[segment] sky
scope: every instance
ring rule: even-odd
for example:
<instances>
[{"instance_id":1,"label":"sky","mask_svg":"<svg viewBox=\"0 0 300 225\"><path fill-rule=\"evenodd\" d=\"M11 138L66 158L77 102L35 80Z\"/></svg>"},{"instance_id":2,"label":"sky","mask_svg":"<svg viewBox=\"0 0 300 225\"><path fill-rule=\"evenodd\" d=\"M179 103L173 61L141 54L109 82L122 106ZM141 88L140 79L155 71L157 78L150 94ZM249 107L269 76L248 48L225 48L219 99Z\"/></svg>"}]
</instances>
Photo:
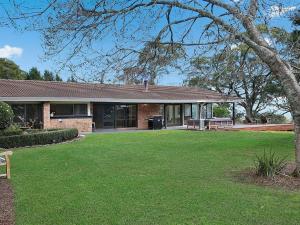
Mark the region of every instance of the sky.
<instances>
[{"instance_id":1,"label":"sky","mask_svg":"<svg viewBox=\"0 0 300 225\"><path fill-rule=\"evenodd\" d=\"M55 63L50 60L45 62L42 58L43 56L42 39L40 34L36 32L30 31L25 31L23 32L17 31L12 28L0 28L0 57L5 57L10 59L14 61L19 65L22 70L27 71L33 67L37 67L40 71L49 70L54 71L57 69ZM171 85L181 85L183 80L186 78L184 74L172 73L158 79L158 84ZM285 26L285 21L280 19L281 14L288 12L291 10L295 9L296 6L292 6L289 8L283 8L280 13L277 6L271 8L270 13L274 19L273 24L276 25ZM65 81L70 75L63 71L59 74ZM109 43L100 43L103 45L109 45ZM0 11L1 14L1 8Z\"/></svg>"}]
</instances>

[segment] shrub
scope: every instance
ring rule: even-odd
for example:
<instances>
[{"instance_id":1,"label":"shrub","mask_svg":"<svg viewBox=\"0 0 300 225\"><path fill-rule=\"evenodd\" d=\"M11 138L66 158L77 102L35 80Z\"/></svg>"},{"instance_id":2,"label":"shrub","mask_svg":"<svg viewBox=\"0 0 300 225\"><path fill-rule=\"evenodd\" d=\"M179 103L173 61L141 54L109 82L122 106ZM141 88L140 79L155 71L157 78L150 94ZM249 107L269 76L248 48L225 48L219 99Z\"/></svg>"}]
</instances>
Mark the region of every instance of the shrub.
<instances>
[{"instance_id":1,"label":"shrub","mask_svg":"<svg viewBox=\"0 0 300 225\"><path fill-rule=\"evenodd\" d=\"M0 147L3 148L11 148L28 146L39 145L43 145L48 144L57 143L72 139L78 136L78 130L76 129L63 129L61 130L57 130L47 131L47 130L36 133L31 133L19 135L7 136L0 137Z\"/></svg>"},{"instance_id":2,"label":"shrub","mask_svg":"<svg viewBox=\"0 0 300 225\"><path fill-rule=\"evenodd\" d=\"M23 133L23 132L18 125L14 124L13 124L7 128L3 130L0 130L0 136L6 136L19 135Z\"/></svg>"},{"instance_id":3,"label":"shrub","mask_svg":"<svg viewBox=\"0 0 300 225\"><path fill-rule=\"evenodd\" d=\"M220 105L219 106L215 106L213 110L214 117L230 117L231 113L229 109L229 107Z\"/></svg>"},{"instance_id":4,"label":"shrub","mask_svg":"<svg viewBox=\"0 0 300 225\"><path fill-rule=\"evenodd\" d=\"M8 103L0 102L0 130L8 127L12 124L14 116L14 114L12 108L7 104Z\"/></svg>"},{"instance_id":5,"label":"shrub","mask_svg":"<svg viewBox=\"0 0 300 225\"><path fill-rule=\"evenodd\" d=\"M259 176L273 177L275 175L281 172L282 170L286 165L286 158L282 158L275 156L275 153L270 151L268 155L264 150L264 154L261 156L256 156L256 162L255 164L256 174Z\"/></svg>"},{"instance_id":6,"label":"shrub","mask_svg":"<svg viewBox=\"0 0 300 225\"><path fill-rule=\"evenodd\" d=\"M280 124L287 123L287 118L283 115L270 112L265 112L267 113L263 113L259 115L260 117L260 119L262 123L266 123L268 122L274 124Z\"/></svg>"}]
</instances>

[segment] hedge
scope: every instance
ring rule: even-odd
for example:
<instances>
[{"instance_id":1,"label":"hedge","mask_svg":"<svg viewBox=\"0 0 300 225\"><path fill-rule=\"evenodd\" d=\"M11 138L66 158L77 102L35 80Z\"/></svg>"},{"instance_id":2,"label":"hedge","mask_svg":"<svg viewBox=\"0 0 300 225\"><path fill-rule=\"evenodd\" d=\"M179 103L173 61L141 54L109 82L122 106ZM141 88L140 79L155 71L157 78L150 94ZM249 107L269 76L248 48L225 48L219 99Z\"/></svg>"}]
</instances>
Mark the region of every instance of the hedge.
<instances>
[{"instance_id":1,"label":"hedge","mask_svg":"<svg viewBox=\"0 0 300 225\"><path fill-rule=\"evenodd\" d=\"M39 145L43 145L48 144L57 143L72 139L78 136L78 130L76 129L60 129L62 130L43 131L39 133L24 134L20 135L6 136L0 137L0 148L12 148L28 146Z\"/></svg>"}]
</instances>

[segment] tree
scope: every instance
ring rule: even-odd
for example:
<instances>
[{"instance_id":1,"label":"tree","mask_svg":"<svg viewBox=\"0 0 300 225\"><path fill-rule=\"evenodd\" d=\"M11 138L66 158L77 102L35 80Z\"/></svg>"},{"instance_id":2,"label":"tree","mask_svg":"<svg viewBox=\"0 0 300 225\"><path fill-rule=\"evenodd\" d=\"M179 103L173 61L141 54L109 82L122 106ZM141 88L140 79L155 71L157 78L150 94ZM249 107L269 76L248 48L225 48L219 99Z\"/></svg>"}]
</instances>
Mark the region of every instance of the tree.
<instances>
[{"instance_id":1,"label":"tree","mask_svg":"<svg viewBox=\"0 0 300 225\"><path fill-rule=\"evenodd\" d=\"M67 82L75 82L76 84L77 80L72 74L67 80Z\"/></svg>"},{"instance_id":2,"label":"tree","mask_svg":"<svg viewBox=\"0 0 300 225\"><path fill-rule=\"evenodd\" d=\"M281 82L284 92L290 104L295 125L296 175L300 175L300 87L290 62L282 56L280 50L283 47L269 42L263 33L256 27L260 24L265 24L270 29L273 24L268 22L275 16L282 16L293 8L288 1L279 0L275 1L271 0L261 1L256 0L240 1L230 0L226 1L216 0L189 1L159 0L139 0L117 1L97 0L93 2L74 0L52 1L40 11L27 11L31 7L18 6L14 5L13 9L21 9L19 16L10 15L11 10L7 9L10 19L14 21L21 18L30 19L36 28L38 22L47 24L43 30L47 54L54 57L61 52L66 58L65 62L74 61L80 55L91 55L92 51L85 51L94 47L94 42L104 40L108 35L115 44L117 51L111 50L101 55L101 50L96 51L98 62L111 58L117 53L123 52L123 58L130 57L132 52L141 46L140 42L156 41L162 44L178 44L188 47L194 47L191 54L198 50L212 50L221 47L234 40L238 43L243 43L252 49L255 53L269 68L272 74ZM37 20L33 23L32 18ZM106 61L111 63L112 59Z\"/></svg>"},{"instance_id":3,"label":"tree","mask_svg":"<svg viewBox=\"0 0 300 225\"><path fill-rule=\"evenodd\" d=\"M19 66L12 61L8 59L4 58L0 58L0 79L13 79L20 80L25 79L26 75L26 73L19 68Z\"/></svg>"},{"instance_id":4,"label":"tree","mask_svg":"<svg viewBox=\"0 0 300 225\"><path fill-rule=\"evenodd\" d=\"M136 61L133 60L134 65L123 69L123 74L117 78L120 80L123 80L127 84L141 84L145 79L148 80L149 84L155 84L158 77L164 75L168 74L170 69L177 69L178 65L178 61L184 57L185 53L184 48L180 45L177 44L173 45L163 45L158 42L147 42L141 51L139 51Z\"/></svg>"},{"instance_id":5,"label":"tree","mask_svg":"<svg viewBox=\"0 0 300 225\"><path fill-rule=\"evenodd\" d=\"M227 103L227 105L225 104L221 105L223 104L218 104L220 105L214 106L213 111L213 116L216 117L230 117L231 113L230 108L229 110L229 106Z\"/></svg>"},{"instance_id":6,"label":"tree","mask_svg":"<svg viewBox=\"0 0 300 225\"><path fill-rule=\"evenodd\" d=\"M48 81L54 81L55 79L53 73L47 70L44 71L43 80Z\"/></svg>"},{"instance_id":7,"label":"tree","mask_svg":"<svg viewBox=\"0 0 300 225\"><path fill-rule=\"evenodd\" d=\"M63 81L61 77L57 74L55 76L55 81Z\"/></svg>"},{"instance_id":8,"label":"tree","mask_svg":"<svg viewBox=\"0 0 300 225\"><path fill-rule=\"evenodd\" d=\"M27 75L26 79L29 80L43 80L43 76L42 78L40 71L35 67L34 67L30 69L28 74Z\"/></svg>"},{"instance_id":9,"label":"tree","mask_svg":"<svg viewBox=\"0 0 300 225\"><path fill-rule=\"evenodd\" d=\"M191 60L192 67L192 71L187 82L189 86L199 86L215 90L223 94L228 95L234 94L239 97L244 99L244 101L238 104L245 109L247 118L251 121L273 101L274 94L279 92L276 87L277 82L274 82L274 78L271 74L269 69L255 54L247 45L241 44L239 46L233 45L229 48L221 49L220 53L217 54L210 57L197 57Z\"/></svg>"}]
</instances>

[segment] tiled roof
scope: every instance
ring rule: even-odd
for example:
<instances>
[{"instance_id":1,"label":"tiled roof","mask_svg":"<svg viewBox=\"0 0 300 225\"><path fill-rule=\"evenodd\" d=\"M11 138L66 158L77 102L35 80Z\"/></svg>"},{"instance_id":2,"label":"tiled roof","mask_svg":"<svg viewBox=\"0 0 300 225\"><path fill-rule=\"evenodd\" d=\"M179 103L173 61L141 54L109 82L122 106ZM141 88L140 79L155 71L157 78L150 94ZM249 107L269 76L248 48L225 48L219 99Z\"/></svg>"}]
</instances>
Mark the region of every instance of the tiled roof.
<instances>
[{"instance_id":1,"label":"tiled roof","mask_svg":"<svg viewBox=\"0 0 300 225\"><path fill-rule=\"evenodd\" d=\"M57 82L29 80L0 80L0 100L18 99L20 101L27 99L34 99L38 100L42 98L46 100L47 98L52 101L62 99L91 99L91 101L110 99L117 101L121 99L124 101L127 100L152 101L154 102L158 100L167 102L186 101L184 100L193 101L208 101L212 100L217 101L240 101L240 99L236 97L230 97L222 95L216 92L204 89L188 87L164 86L155 86L149 85L148 91L145 90L143 85L118 85L106 84L84 83Z\"/></svg>"}]
</instances>

